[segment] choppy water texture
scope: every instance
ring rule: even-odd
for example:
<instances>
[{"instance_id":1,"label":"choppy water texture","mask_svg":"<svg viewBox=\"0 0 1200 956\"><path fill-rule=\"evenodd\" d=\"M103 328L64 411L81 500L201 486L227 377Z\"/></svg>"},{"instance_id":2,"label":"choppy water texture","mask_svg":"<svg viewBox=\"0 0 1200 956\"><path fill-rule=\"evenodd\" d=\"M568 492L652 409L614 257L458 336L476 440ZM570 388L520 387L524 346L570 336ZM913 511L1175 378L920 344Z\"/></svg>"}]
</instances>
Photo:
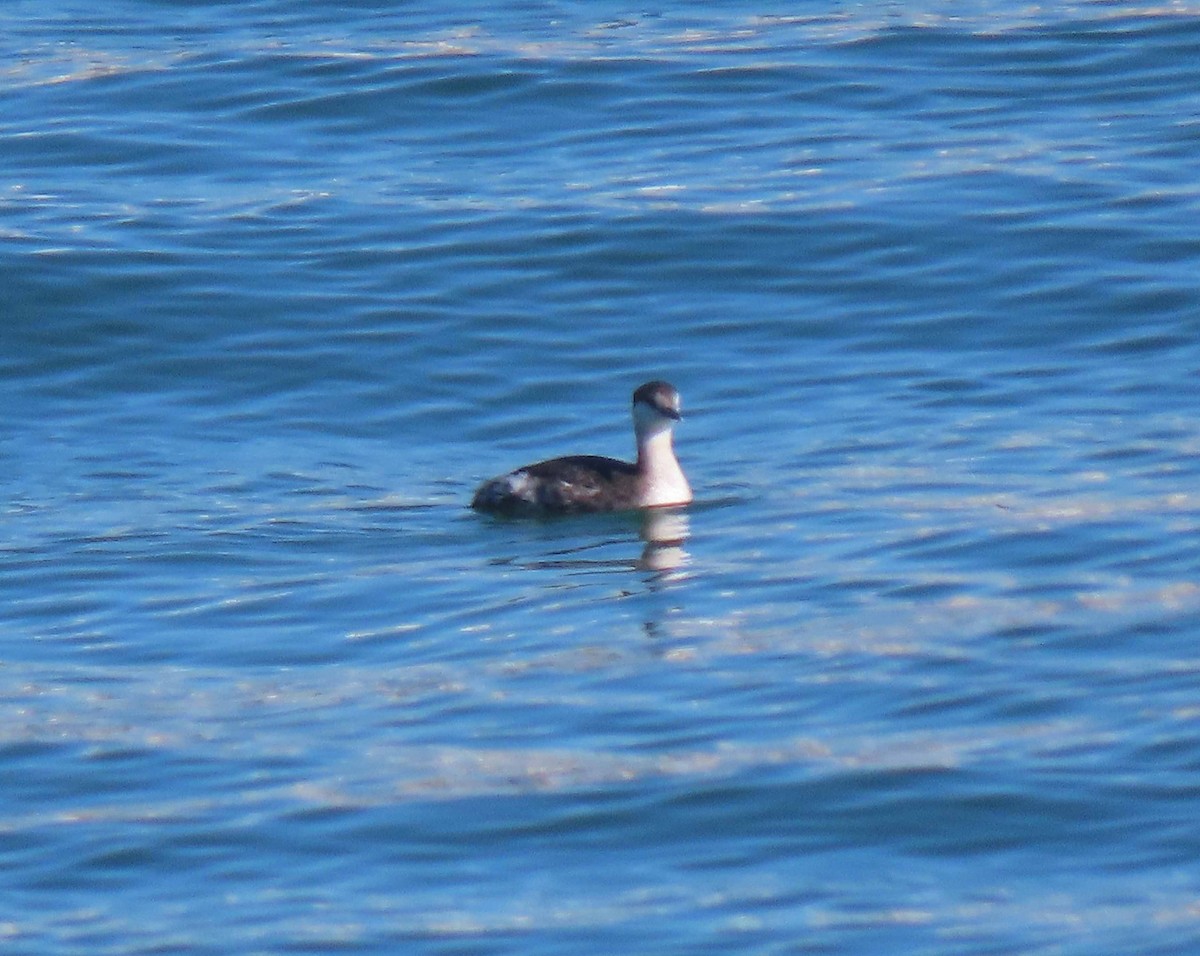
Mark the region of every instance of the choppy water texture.
<instances>
[{"instance_id":1,"label":"choppy water texture","mask_svg":"<svg viewBox=\"0 0 1200 956\"><path fill-rule=\"evenodd\" d=\"M1200 423L1200 6L1192 3L843 3L775 5L459 4L448 14L400 4L7 1L0 9L0 471L3 513L0 575L0 940L6 953L670 953L1173 954L1200 949ZM483 519L465 508L479 479L550 453L629 451L628 392L652 375L677 383L687 403L679 450L699 498L684 514L530 522Z\"/></svg>"}]
</instances>

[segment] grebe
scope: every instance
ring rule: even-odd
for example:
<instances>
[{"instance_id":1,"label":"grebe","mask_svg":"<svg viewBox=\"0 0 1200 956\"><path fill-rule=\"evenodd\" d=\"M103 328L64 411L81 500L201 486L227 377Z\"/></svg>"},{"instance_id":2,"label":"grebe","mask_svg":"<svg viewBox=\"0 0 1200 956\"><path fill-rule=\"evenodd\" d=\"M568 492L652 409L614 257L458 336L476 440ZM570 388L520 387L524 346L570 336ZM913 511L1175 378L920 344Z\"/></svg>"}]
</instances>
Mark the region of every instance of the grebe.
<instances>
[{"instance_id":1,"label":"grebe","mask_svg":"<svg viewBox=\"0 0 1200 956\"><path fill-rule=\"evenodd\" d=\"M655 380L638 387L632 395L632 412L637 448L636 464L594 455L562 457L536 463L484 482L475 494L471 505L475 510L505 513L571 513L612 511L688 504L692 499L691 489L675 456L672 443L673 426L681 419L679 393L670 383Z\"/></svg>"}]
</instances>

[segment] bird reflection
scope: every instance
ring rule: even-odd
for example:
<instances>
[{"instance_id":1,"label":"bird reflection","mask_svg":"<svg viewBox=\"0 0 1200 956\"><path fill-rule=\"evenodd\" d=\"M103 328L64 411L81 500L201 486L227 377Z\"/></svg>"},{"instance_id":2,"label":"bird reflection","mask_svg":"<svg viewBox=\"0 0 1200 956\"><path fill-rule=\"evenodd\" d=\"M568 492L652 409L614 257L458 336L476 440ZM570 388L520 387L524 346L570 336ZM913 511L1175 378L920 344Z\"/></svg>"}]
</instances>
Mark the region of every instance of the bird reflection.
<instances>
[{"instance_id":1,"label":"bird reflection","mask_svg":"<svg viewBox=\"0 0 1200 956\"><path fill-rule=\"evenodd\" d=\"M599 537L590 537L585 541L534 559L522 559L516 556L492 559L495 564L516 566L528 569L558 569L578 573L585 573L632 569L651 572L652 580L660 582L667 580L691 558L683 546L689 536L689 518L681 508L659 508L644 509L638 514L629 513L618 517L623 522L631 517L638 521L638 536L644 543L640 556L626 552L631 544L628 524L624 525L624 533ZM624 556L603 556L615 548L625 552ZM605 521L613 521L612 516L601 516Z\"/></svg>"},{"instance_id":2,"label":"bird reflection","mask_svg":"<svg viewBox=\"0 0 1200 956\"><path fill-rule=\"evenodd\" d=\"M687 513L677 508L652 508L644 511L639 535L645 543L638 567L647 570L664 573L678 569L688 562L689 556L683 545L689 536L689 521Z\"/></svg>"}]
</instances>

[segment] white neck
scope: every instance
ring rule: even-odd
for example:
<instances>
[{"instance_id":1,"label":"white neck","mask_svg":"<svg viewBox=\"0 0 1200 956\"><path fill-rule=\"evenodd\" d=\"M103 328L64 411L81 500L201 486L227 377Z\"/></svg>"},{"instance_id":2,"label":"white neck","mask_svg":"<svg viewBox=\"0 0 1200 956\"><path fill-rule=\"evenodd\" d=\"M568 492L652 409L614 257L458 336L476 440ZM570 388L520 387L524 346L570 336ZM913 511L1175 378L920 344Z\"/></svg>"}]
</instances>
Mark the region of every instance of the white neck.
<instances>
[{"instance_id":1,"label":"white neck","mask_svg":"<svg viewBox=\"0 0 1200 956\"><path fill-rule=\"evenodd\" d=\"M637 466L641 481L641 505L645 507L685 504L692 500L691 489L674 454L672 439L672 422L661 418L655 423L638 422L637 435Z\"/></svg>"}]
</instances>

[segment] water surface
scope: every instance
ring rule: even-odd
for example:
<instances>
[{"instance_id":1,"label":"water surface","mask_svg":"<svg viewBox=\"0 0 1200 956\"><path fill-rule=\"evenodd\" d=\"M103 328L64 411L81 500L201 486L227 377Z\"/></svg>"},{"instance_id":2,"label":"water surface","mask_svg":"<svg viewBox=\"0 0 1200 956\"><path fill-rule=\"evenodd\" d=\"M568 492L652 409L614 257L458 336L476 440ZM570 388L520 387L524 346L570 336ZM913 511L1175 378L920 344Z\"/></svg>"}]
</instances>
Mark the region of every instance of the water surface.
<instances>
[{"instance_id":1,"label":"water surface","mask_svg":"<svg viewBox=\"0 0 1200 956\"><path fill-rule=\"evenodd\" d=\"M0 935L11 953L467 952L1181 953L1197 948L1200 574L1196 387L1200 364L1196 162L1200 9L1191 4L844 3L795 9L466 4L447 14L377 4L16 2L0 10L0 362L2 522L0 664ZM681 514L528 522L484 519L465 507L479 479L551 453L629 454L628 393L648 377L670 378L686 401L677 443L698 501Z\"/></svg>"}]
</instances>

